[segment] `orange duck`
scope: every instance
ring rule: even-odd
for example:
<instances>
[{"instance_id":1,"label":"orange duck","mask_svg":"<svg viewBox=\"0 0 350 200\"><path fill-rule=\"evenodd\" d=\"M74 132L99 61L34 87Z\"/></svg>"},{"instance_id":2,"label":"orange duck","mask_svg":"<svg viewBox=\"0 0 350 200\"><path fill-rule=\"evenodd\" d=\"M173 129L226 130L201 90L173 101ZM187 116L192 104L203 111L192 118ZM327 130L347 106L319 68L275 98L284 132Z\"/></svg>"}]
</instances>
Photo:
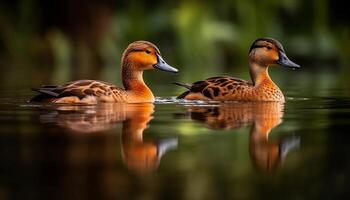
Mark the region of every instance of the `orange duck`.
<instances>
[{"instance_id":1,"label":"orange duck","mask_svg":"<svg viewBox=\"0 0 350 200\"><path fill-rule=\"evenodd\" d=\"M93 80L80 80L71 82L58 86L46 85L34 90L41 93L31 99L30 102L44 102L72 104L76 103L89 104L95 104L99 102L112 102L129 103L154 102L154 96L152 92L145 83L142 76L144 70L149 70L154 68L169 72L178 72L178 70L172 67L165 62L161 56L159 49L152 43L145 41L137 41L130 44L124 52L122 58L122 79L125 90L112 84L101 81Z\"/></svg>"},{"instance_id":2,"label":"orange duck","mask_svg":"<svg viewBox=\"0 0 350 200\"><path fill-rule=\"evenodd\" d=\"M273 101L284 102L285 100L283 93L271 79L268 73L268 67L273 64L278 64L293 69L297 69L301 66L289 60L281 44L276 40L269 38L261 38L254 41L249 51L249 66L252 83L241 79L226 76L209 78L203 81L198 81L192 84L175 83L186 88L189 90L178 96L179 99L196 100L232 101Z\"/></svg>"}]
</instances>

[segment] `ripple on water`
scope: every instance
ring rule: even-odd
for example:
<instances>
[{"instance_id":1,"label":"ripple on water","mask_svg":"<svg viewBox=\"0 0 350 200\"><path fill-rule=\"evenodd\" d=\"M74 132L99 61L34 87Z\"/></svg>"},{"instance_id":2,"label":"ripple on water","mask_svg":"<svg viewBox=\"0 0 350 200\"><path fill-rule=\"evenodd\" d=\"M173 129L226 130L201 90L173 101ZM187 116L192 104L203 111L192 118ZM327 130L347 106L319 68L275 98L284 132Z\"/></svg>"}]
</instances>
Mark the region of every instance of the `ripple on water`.
<instances>
[{"instance_id":1,"label":"ripple on water","mask_svg":"<svg viewBox=\"0 0 350 200\"><path fill-rule=\"evenodd\" d=\"M155 104L161 105L164 104L173 104L194 106L198 105L199 106L218 106L230 104L235 104L250 103L245 101L210 101L196 100L192 100L178 99L174 96L175 97L156 97L155 102ZM251 103L255 104L256 103L262 103L260 102L250 102Z\"/></svg>"}]
</instances>

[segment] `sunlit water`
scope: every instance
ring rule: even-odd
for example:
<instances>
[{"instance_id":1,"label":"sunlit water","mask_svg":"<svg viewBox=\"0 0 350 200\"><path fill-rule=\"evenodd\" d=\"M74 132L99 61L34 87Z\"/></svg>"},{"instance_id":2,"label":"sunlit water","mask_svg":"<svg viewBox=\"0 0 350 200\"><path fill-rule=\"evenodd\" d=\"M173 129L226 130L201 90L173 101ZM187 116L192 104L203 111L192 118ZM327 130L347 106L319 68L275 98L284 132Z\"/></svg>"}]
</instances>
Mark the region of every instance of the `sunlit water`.
<instances>
[{"instance_id":1,"label":"sunlit water","mask_svg":"<svg viewBox=\"0 0 350 200\"><path fill-rule=\"evenodd\" d=\"M350 177L350 99L340 91L332 98L324 97L292 96L296 93L292 90L287 93L287 103L283 105L276 103L247 103L233 102L227 103L178 101L173 97L157 98L156 104L137 104L131 105L109 104L94 106L64 106L27 104L26 100L34 93L22 92L15 93L3 91L0 100L0 199L131 199L322 199L339 199L346 198Z\"/></svg>"}]
</instances>

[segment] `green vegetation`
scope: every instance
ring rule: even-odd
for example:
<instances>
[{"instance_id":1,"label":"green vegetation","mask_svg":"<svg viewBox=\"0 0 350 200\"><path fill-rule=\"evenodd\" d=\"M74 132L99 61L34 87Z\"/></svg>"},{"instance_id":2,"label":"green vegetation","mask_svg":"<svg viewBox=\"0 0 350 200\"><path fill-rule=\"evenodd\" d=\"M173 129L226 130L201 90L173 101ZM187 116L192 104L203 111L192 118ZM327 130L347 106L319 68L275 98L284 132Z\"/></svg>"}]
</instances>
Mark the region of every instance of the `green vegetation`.
<instances>
[{"instance_id":1,"label":"green vegetation","mask_svg":"<svg viewBox=\"0 0 350 200\"><path fill-rule=\"evenodd\" d=\"M129 42L140 39L152 41L158 45L167 61L180 69L181 73L177 76L157 76L155 72L145 76L151 84L168 83L169 77L175 81L194 81L205 77L222 74L232 74L245 78L249 78L246 68L246 57L250 44L258 37L273 37L282 42L289 56L304 67L303 73L327 70L324 75L331 71L334 75L317 80L308 74L305 78L312 81L329 82L339 85L350 85L348 79L341 74L349 74L349 65L350 45L348 19L340 14L341 6L326 0L315 0L310 2L289 0L269 0L258 2L253 0L217 1L179 1L168 3L159 1L153 2L121 1L115 2L109 0L99 1L89 1L85 4L75 1L56 1L49 3L41 1L20 0L14 3L7 1L3 2L0 8L0 65L7 71L1 75L1 87L32 87L45 83L58 83L79 78L102 79L120 84L119 66L121 53ZM281 86L288 86L288 73L280 72Z\"/></svg>"}]
</instances>

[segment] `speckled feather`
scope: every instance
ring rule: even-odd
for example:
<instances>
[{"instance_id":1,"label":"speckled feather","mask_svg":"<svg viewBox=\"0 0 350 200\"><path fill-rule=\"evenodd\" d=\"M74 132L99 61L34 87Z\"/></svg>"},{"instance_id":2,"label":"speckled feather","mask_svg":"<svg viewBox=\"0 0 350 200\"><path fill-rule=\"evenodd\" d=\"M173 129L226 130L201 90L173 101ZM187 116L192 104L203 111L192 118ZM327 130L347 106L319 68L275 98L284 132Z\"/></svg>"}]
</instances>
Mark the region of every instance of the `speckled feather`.
<instances>
[{"instance_id":1,"label":"speckled feather","mask_svg":"<svg viewBox=\"0 0 350 200\"><path fill-rule=\"evenodd\" d=\"M219 100L223 99L227 100L231 97L236 99L240 96L243 96L244 91L254 86L252 83L236 78L225 76L220 77L212 77L202 81L198 81L193 83L188 91L182 94L177 98L191 99L191 95L202 96L202 100Z\"/></svg>"},{"instance_id":2,"label":"speckled feather","mask_svg":"<svg viewBox=\"0 0 350 200\"><path fill-rule=\"evenodd\" d=\"M70 103L76 103L83 102L89 98L89 101L106 102L122 102L126 101L124 93L126 91L114 85L102 81L90 80L79 80L77 81L70 82L63 85L57 86L43 86L37 89L32 89L34 90L40 93L40 94L32 98L30 101L35 102L40 102L42 101L58 103L65 103L65 101L73 101ZM88 101L84 103L89 103Z\"/></svg>"},{"instance_id":3,"label":"speckled feather","mask_svg":"<svg viewBox=\"0 0 350 200\"><path fill-rule=\"evenodd\" d=\"M188 91L185 92L178 96L179 99L198 100L198 99L203 100L226 101L254 101L258 100L269 101L277 101L284 100L284 96L277 86L272 82L267 81L258 87L254 87L253 83L237 78L226 76L222 76L218 77L212 77L202 81L193 82Z\"/></svg>"}]
</instances>

